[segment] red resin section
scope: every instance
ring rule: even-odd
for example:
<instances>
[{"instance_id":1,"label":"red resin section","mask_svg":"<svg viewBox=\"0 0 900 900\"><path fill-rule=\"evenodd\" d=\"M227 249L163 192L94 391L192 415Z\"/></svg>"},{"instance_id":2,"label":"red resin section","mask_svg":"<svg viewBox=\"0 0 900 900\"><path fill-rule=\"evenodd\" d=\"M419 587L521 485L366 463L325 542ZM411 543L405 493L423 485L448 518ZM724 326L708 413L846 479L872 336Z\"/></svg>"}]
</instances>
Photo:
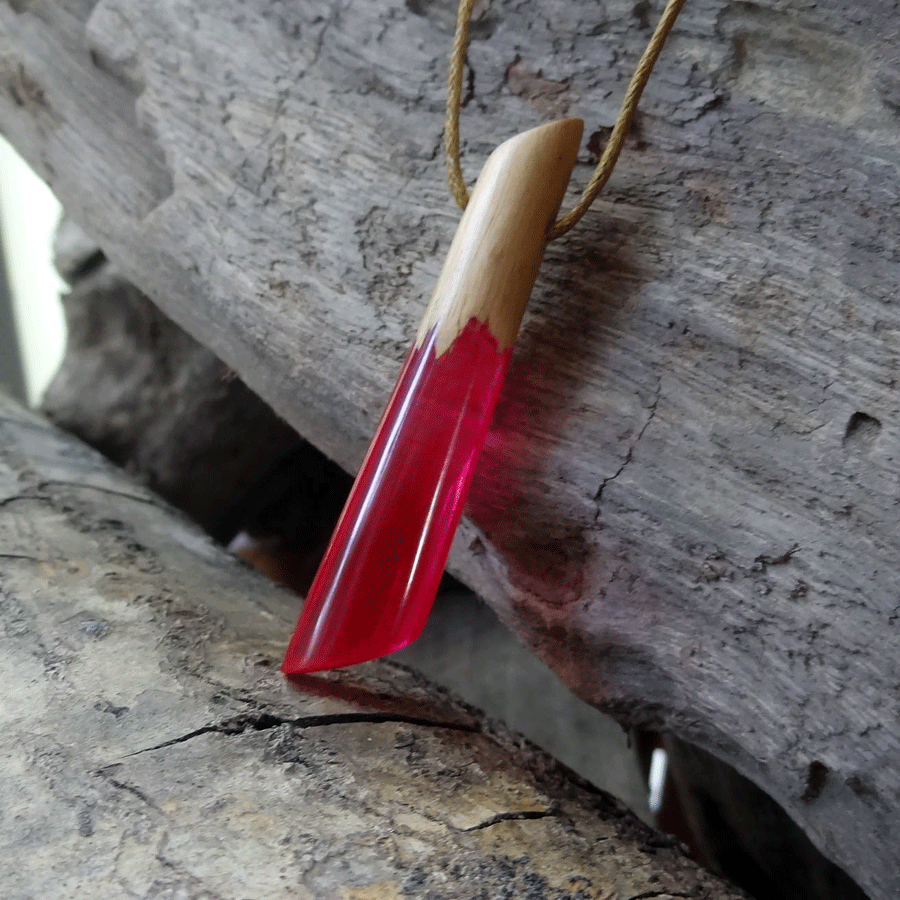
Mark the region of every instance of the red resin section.
<instances>
[{"instance_id":1,"label":"red resin section","mask_svg":"<svg viewBox=\"0 0 900 900\"><path fill-rule=\"evenodd\" d=\"M434 356L435 331L409 355L306 600L281 670L289 675L341 667L377 658L406 646L420 635L431 609L477 461L484 442L512 351L501 351L486 325L473 318L439 359Z\"/></svg>"}]
</instances>

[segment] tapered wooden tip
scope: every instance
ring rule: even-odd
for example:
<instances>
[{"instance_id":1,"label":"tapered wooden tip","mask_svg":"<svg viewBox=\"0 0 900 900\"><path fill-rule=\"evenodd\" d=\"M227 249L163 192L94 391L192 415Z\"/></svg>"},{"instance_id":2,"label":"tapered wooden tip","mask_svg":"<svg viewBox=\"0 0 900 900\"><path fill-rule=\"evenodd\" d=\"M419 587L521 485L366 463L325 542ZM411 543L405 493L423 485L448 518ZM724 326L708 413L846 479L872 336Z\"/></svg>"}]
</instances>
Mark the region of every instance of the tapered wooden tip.
<instances>
[{"instance_id":1,"label":"tapered wooden tip","mask_svg":"<svg viewBox=\"0 0 900 900\"><path fill-rule=\"evenodd\" d=\"M422 344L433 328L438 327L435 351L439 357L473 317L487 324L500 349L512 347L545 250L548 230L557 216L574 165L583 129L583 121L572 117L535 128L502 143L487 160L462 217L417 338L417 346Z\"/></svg>"}]
</instances>

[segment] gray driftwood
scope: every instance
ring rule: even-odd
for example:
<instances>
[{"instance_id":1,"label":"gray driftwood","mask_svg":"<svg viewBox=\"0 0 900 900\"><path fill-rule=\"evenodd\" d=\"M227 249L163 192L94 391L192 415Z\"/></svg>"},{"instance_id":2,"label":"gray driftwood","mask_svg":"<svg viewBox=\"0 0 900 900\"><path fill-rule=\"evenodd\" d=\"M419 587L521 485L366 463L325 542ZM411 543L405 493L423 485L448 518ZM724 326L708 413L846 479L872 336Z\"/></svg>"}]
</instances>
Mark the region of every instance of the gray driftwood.
<instances>
[{"instance_id":1,"label":"gray driftwood","mask_svg":"<svg viewBox=\"0 0 900 900\"><path fill-rule=\"evenodd\" d=\"M238 524L245 532L240 553L300 594L306 590L340 507L333 502L346 495L347 477L332 465L341 478L329 477L327 460L295 436L284 448L285 425L234 377L224 377L221 363L160 312L140 291L125 282L94 243L68 220L57 235L57 266L73 288L63 299L68 327L66 355L42 405L53 421L82 438L220 536L230 538ZM440 596L423 636L398 657L439 684L454 685L461 696L495 713L587 777L648 817L647 788L621 728L594 709L590 720L572 721L581 703L557 683L474 597L457 607L452 596ZM691 823L691 838L704 861L766 900L854 900L862 895L833 863L825 862L806 837L761 790L707 753L681 744L671 735L667 738L670 766ZM666 808L659 827L681 831ZM283 461L272 470L273 454Z\"/></svg>"},{"instance_id":2,"label":"gray driftwood","mask_svg":"<svg viewBox=\"0 0 900 900\"><path fill-rule=\"evenodd\" d=\"M581 696L634 725L668 729L729 762L779 800L821 849L878 900L900 895L900 709L898 484L900 217L900 73L894 2L690 0L647 92L637 130L607 192L575 233L550 248L450 569L487 598L504 618ZM296 429L349 471L358 465L423 308L457 219L444 185L440 147L444 74L452 17L447 3L380 0L365 3L89 0L18 0L0 6L0 125L130 280L237 372ZM576 181L584 181L656 11L647 3L571 0L534 5L495 0L482 6L469 55L464 161L471 174L501 138L563 111L586 117L588 137Z\"/></svg>"},{"instance_id":3,"label":"gray driftwood","mask_svg":"<svg viewBox=\"0 0 900 900\"><path fill-rule=\"evenodd\" d=\"M116 270L96 244L69 220L60 227L56 243L56 266L72 288L63 299L67 325L67 345L62 367L43 398L42 410L57 424L80 437L194 519L219 540L228 542L241 528L263 538L274 533L298 546L297 558L320 554L345 497L348 477L301 438L208 349L197 343Z\"/></svg>"},{"instance_id":4,"label":"gray driftwood","mask_svg":"<svg viewBox=\"0 0 900 900\"><path fill-rule=\"evenodd\" d=\"M276 669L296 612L297 600L220 549L148 491L130 481L96 453L0 398L0 670L3 680L0 741L0 889L6 900L139 897L377 900L405 897L471 898L504 895L542 898L690 897L699 900L738 900L742 895L702 871L613 800L576 784L548 758L398 666L379 662L340 677L307 679L291 688Z\"/></svg>"},{"instance_id":5,"label":"gray driftwood","mask_svg":"<svg viewBox=\"0 0 900 900\"><path fill-rule=\"evenodd\" d=\"M245 532L233 545L236 551L300 594L306 592L350 487L350 477L295 434L286 448L279 438L287 427L232 374L223 378L221 364L119 275L100 249L68 219L57 232L55 261L72 289L62 298L69 331L62 365L43 400L42 409L55 424L80 437L224 541L230 541L238 528ZM646 821L651 821L647 784L625 733L614 721L576 698L469 592L446 580L424 634L398 659L527 736L597 786L623 800Z\"/></svg>"}]
</instances>

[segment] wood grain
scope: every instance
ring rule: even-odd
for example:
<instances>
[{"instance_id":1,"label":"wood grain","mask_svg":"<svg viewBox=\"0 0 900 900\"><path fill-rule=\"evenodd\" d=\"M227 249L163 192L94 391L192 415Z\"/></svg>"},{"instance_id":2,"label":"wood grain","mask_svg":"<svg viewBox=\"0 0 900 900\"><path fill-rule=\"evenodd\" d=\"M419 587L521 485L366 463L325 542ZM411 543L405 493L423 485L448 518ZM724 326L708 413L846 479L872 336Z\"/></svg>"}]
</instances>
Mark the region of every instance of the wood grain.
<instances>
[{"instance_id":1,"label":"wood grain","mask_svg":"<svg viewBox=\"0 0 900 900\"><path fill-rule=\"evenodd\" d=\"M443 355L472 317L487 325L501 350L512 348L546 248L546 234L561 206L580 145L584 123L579 119L567 119L543 125L505 141L491 155L482 170L457 229L435 289L419 329L415 346L420 347L436 327L435 356Z\"/></svg>"},{"instance_id":2,"label":"wood grain","mask_svg":"<svg viewBox=\"0 0 900 900\"><path fill-rule=\"evenodd\" d=\"M628 723L668 729L712 752L764 787L875 900L900 896L895 835L900 827L900 666L898 643L900 380L900 170L896 4L890 1L691 0L645 93L637 128L603 197L577 230L548 248L471 505L451 557L451 570L488 599L508 624L582 696ZM296 429L350 472L358 466L420 318L456 222L440 154L445 64L453 21L449 3L381 0L365 3L89 0L0 4L0 125L130 280L236 371ZM649 14L625 0L570 0L535 6L493 0L475 24L463 117L464 165L473 171L502 140L542 121L551 83L553 114L584 117L588 136L572 181L585 180L646 37ZM811 773L825 773L816 795L806 792Z\"/></svg>"},{"instance_id":3,"label":"wood grain","mask_svg":"<svg viewBox=\"0 0 900 900\"><path fill-rule=\"evenodd\" d=\"M533 898L673 896L707 900L740 900L744 895L701 870L612 799L577 784L548 758L400 666L381 662L335 678L311 678L289 685L276 669L299 602L226 553L147 490L131 481L88 448L0 396L0 672L5 686L0 712L0 793L0 882L5 900L146 897L294 900L427 897L467 900L509 892Z\"/></svg>"}]
</instances>

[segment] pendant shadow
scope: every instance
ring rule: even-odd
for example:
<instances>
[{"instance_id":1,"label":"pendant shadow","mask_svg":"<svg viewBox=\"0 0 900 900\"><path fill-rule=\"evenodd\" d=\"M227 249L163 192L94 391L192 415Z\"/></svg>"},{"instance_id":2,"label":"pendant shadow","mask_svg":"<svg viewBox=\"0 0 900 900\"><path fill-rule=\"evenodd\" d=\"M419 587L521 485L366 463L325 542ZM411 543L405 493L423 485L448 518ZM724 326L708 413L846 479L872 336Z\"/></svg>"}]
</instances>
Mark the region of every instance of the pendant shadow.
<instances>
[{"instance_id":1,"label":"pendant shadow","mask_svg":"<svg viewBox=\"0 0 900 900\"><path fill-rule=\"evenodd\" d=\"M467 515L488 538L505 563L515 589L554 609L582 600L588 567L596 552L600 485L619 469L645 418L610 404L608 386L617 383L614 369L622 359L622 340L639 308L640 290L650 275L635 248L650 212L631 208L618 218L613 207L595 210L585 219L575 237L556 248L551 244L522 330L468 500ZM659 377L634 355L626 377L633 383L635 411L655 394ZM573 436L571 423L580 416L582 425Z\"/></svg>"}]
</instances>

